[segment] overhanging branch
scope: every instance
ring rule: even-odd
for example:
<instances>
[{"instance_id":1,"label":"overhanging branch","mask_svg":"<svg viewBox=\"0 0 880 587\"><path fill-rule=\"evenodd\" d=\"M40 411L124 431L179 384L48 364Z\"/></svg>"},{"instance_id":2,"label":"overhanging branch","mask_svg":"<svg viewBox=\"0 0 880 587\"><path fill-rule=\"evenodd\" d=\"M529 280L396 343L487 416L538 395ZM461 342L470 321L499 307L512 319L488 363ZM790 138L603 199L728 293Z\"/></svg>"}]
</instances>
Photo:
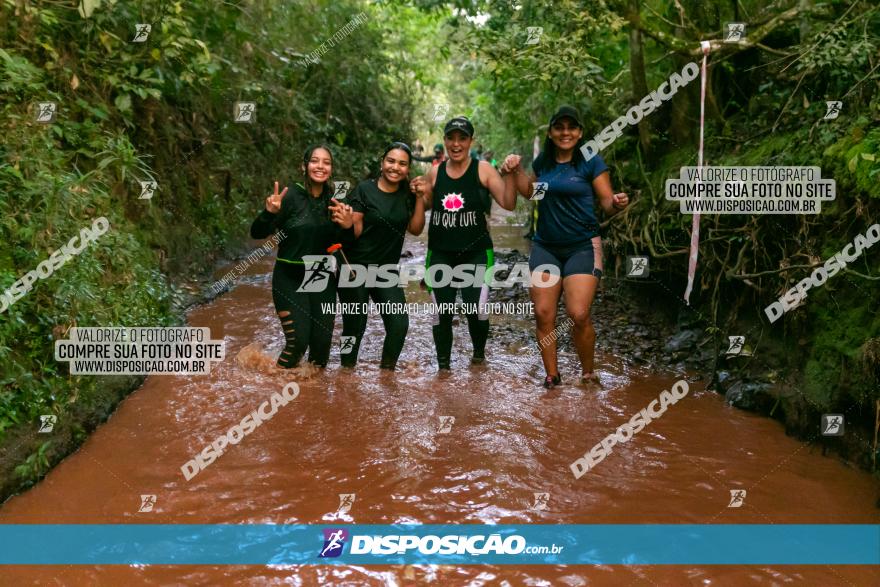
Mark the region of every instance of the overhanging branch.
<instances>
[{"instance_id":1,"label":"overhanging branch","mask_svg":"<svg viewBox=\"0 0 880 587\"><path fill-rule=\"evenodd\" d=\"M765 23L754 28L748 27L746 39L736 43L726 43L720 39L710 39L709 41L712 53L723 55L733 54L756 47L762 47L761 41L779 27L812 10L811 8L802 8L795 6L778 14L770 19ZM699 57L703 54L698 43L685 40L663 31L652 28L641 19L635 18L629 13L627 19L631 25L639 29L642 33L667 47L675 53L692 57Z\"/></svg>"}]
</instances>

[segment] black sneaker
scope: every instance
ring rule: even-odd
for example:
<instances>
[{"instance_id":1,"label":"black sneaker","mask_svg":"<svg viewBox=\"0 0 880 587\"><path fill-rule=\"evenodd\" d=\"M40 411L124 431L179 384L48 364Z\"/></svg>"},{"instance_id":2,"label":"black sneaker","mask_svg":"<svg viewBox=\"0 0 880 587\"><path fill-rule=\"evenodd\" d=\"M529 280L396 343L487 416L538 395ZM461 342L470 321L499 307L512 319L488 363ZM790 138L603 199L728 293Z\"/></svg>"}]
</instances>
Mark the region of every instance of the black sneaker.
<instances>
[{"instance_id":1,"label":"black sneaker","mask_svg":"<svg viewBox=\"0 0 880 587\"><path fill-rule=\"evenodd\" d=\"M438 360L438 368L441 370L450 370L451 368L450 363L450 359L445 359L441 360Z\"/></svg>"},{"instance_id":2,"label":"black sneaker","mask_svg":"<svg viewBox=\"0 0 880 587\"><path fill-rule=\"evenodd\" d=\"M549 375L546 376L544 382L544 387L548 389L557 386L561 384L561 378L558 374L553 376Z\"/></svg>"},{"instance_id":3,"label":"black sneaker","mask_svg":"<svg viewBox=\"0 0 880 587\"><path fill-rule=\"evenodd\" d=\"M472 365L480 365L484 364L485 360L485 352L474 352L471 362Z\"/></svg>"}]
</instances>

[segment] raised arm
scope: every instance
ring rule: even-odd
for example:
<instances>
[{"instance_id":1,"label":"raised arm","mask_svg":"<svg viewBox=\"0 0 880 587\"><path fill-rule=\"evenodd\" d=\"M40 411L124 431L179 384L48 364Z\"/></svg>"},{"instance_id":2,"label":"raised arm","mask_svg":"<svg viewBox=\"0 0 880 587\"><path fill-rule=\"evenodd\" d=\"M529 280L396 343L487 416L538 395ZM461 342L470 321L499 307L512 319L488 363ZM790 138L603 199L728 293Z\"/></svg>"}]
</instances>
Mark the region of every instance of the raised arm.
<instances>
[{"instance_id":1,"label":"raised arm","mask_svg":"<svg viewBox=\"0 0 880 587\"><path fill-rule=\"evenodd\" d=\"M479 161L479 175L481 184L487 188L492 196L501 207L507 210L514 210L516 202L515 186L511 178L503 179L497 170L488 161Z\"/></svg>"},{"instance_id":2,"label":"raised arm","mask_svg":"<svg viewBox=\"0 0 880 587\"><path fill-rule=\"evenodd\" d=\"M532 172L526 171L522 168L520 155L511 154L506 157L501 167L502 175L511 175L515 184L517 192L528 199L531 199L533 188L532 184L538 180Z\"/></svg>"},{"instance_id":3,"label":"raised arm","mask_svg":"<svg viewBox=\"0 0 880 587\"><path fill-rule=\"evenodd\" d=\"M425 210L431 209L433 189L436 179L437 167L433 166L425 175L414 178L410 183L410 189L415 195L421 199Z\"/></svg>"},{"instance_id":4,"label":"raised arm","mask_svg":"<svg viewBox=\"0 0 880 587\"><path fill-rule=\"evenodd\" d=\"M425 204L423 198L417 195L414 199L415 201L413 213L409 222L407 229L410 233L417 236L421 234L425 225Z\"/></svg>"},{"instance_id":5,"label":"raised arm","mask_svg":"<svg viewBox=\"0 0 880 587\"><path fill-rule=\"evenodd\" d=\"M282 201L288 190L287 186L279 194L279 182L275 181L274 188L274 192L267 197L264 209L253 222L250 231L251 238L256 239L261 239L266 238L275 232L277 227L278 215L282 207Z\"/></svg>"}]
</instances>

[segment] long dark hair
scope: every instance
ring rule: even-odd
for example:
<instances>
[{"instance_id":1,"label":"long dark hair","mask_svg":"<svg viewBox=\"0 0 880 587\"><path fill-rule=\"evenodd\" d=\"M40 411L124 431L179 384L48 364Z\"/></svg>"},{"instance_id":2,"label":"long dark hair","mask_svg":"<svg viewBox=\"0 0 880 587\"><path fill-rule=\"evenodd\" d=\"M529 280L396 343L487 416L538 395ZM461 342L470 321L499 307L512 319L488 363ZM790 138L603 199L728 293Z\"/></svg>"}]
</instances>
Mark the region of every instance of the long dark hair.
<instances>
[{"instance_id":1,"label":"long dark hair","mask_svg":"<svg viewBox=\"0 0 880 587\"><path fill-rule=\"evenodd\" d=\"M311 145L305 150L302 161L303 165L304 183L305 188L310 196L312 183L308 174L308 164L315 150L320 149L326 150L330 156L331 162L331 172L324 184L322 191L322 195L326 195L330 190L329 185L332 178L332 168L334 160L333 152L326 143L316 143Z\"/></svg>"},{"instance_id":2,"label":"long dark hair","mask_svg":"<svg viewBox=\"0 0 880 587\"><path fill-rule=\"evenodd\" d=\"M542 174L543 172L552 170L557 164L556 159L556 147L549 134L549 128L545 139L543 149L535 159L533 163L533 170L537 176ZM574 148L571 162L573 167L577 167L581 163L585 161L581 148L586 141L583 133L582 136L577 142ZM584 129L581 126L582 134Z\"/></svg>"},{"instance_id":3,"label":"long dark hair","mask_svg":"<svg viewBox=\"0 0 880 587\"><path fill-rule=\"evenodd\" d=\"M384 159L391 150L399 149L404 151L408 156L408 162L411 167L412 161L412 152L410 147L406 143L400 142L391 142L384 150L380 159L379 172L377 179L381 176L381 166ZM398 189L403 189L408 194L410 190L409 185L409 178L408 176L400 180Z\"/></svg>"}]
</instances>

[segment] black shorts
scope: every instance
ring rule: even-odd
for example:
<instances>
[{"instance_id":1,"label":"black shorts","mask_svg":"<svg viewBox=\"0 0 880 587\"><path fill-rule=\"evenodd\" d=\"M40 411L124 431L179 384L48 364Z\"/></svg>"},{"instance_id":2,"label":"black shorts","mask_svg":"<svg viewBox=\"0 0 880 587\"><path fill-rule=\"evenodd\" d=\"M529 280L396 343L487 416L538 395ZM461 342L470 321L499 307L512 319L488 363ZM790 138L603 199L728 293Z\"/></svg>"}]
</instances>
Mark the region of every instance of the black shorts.
<instances>
[{"instance_id":1,"label":"black shorts","mask_svg":"<svg viewBox=\"0 0 880 587\"><path fill-rule=\"evenodd\" d=\"M601 280L603 272L601 238L597 236L586 243L573 246L554 246L533 242L529 262L530 271L534 272L540 265L548 265L555 266L563 278L572 275L581 274L592 275Z\"/></svg>"}]
</instances>

